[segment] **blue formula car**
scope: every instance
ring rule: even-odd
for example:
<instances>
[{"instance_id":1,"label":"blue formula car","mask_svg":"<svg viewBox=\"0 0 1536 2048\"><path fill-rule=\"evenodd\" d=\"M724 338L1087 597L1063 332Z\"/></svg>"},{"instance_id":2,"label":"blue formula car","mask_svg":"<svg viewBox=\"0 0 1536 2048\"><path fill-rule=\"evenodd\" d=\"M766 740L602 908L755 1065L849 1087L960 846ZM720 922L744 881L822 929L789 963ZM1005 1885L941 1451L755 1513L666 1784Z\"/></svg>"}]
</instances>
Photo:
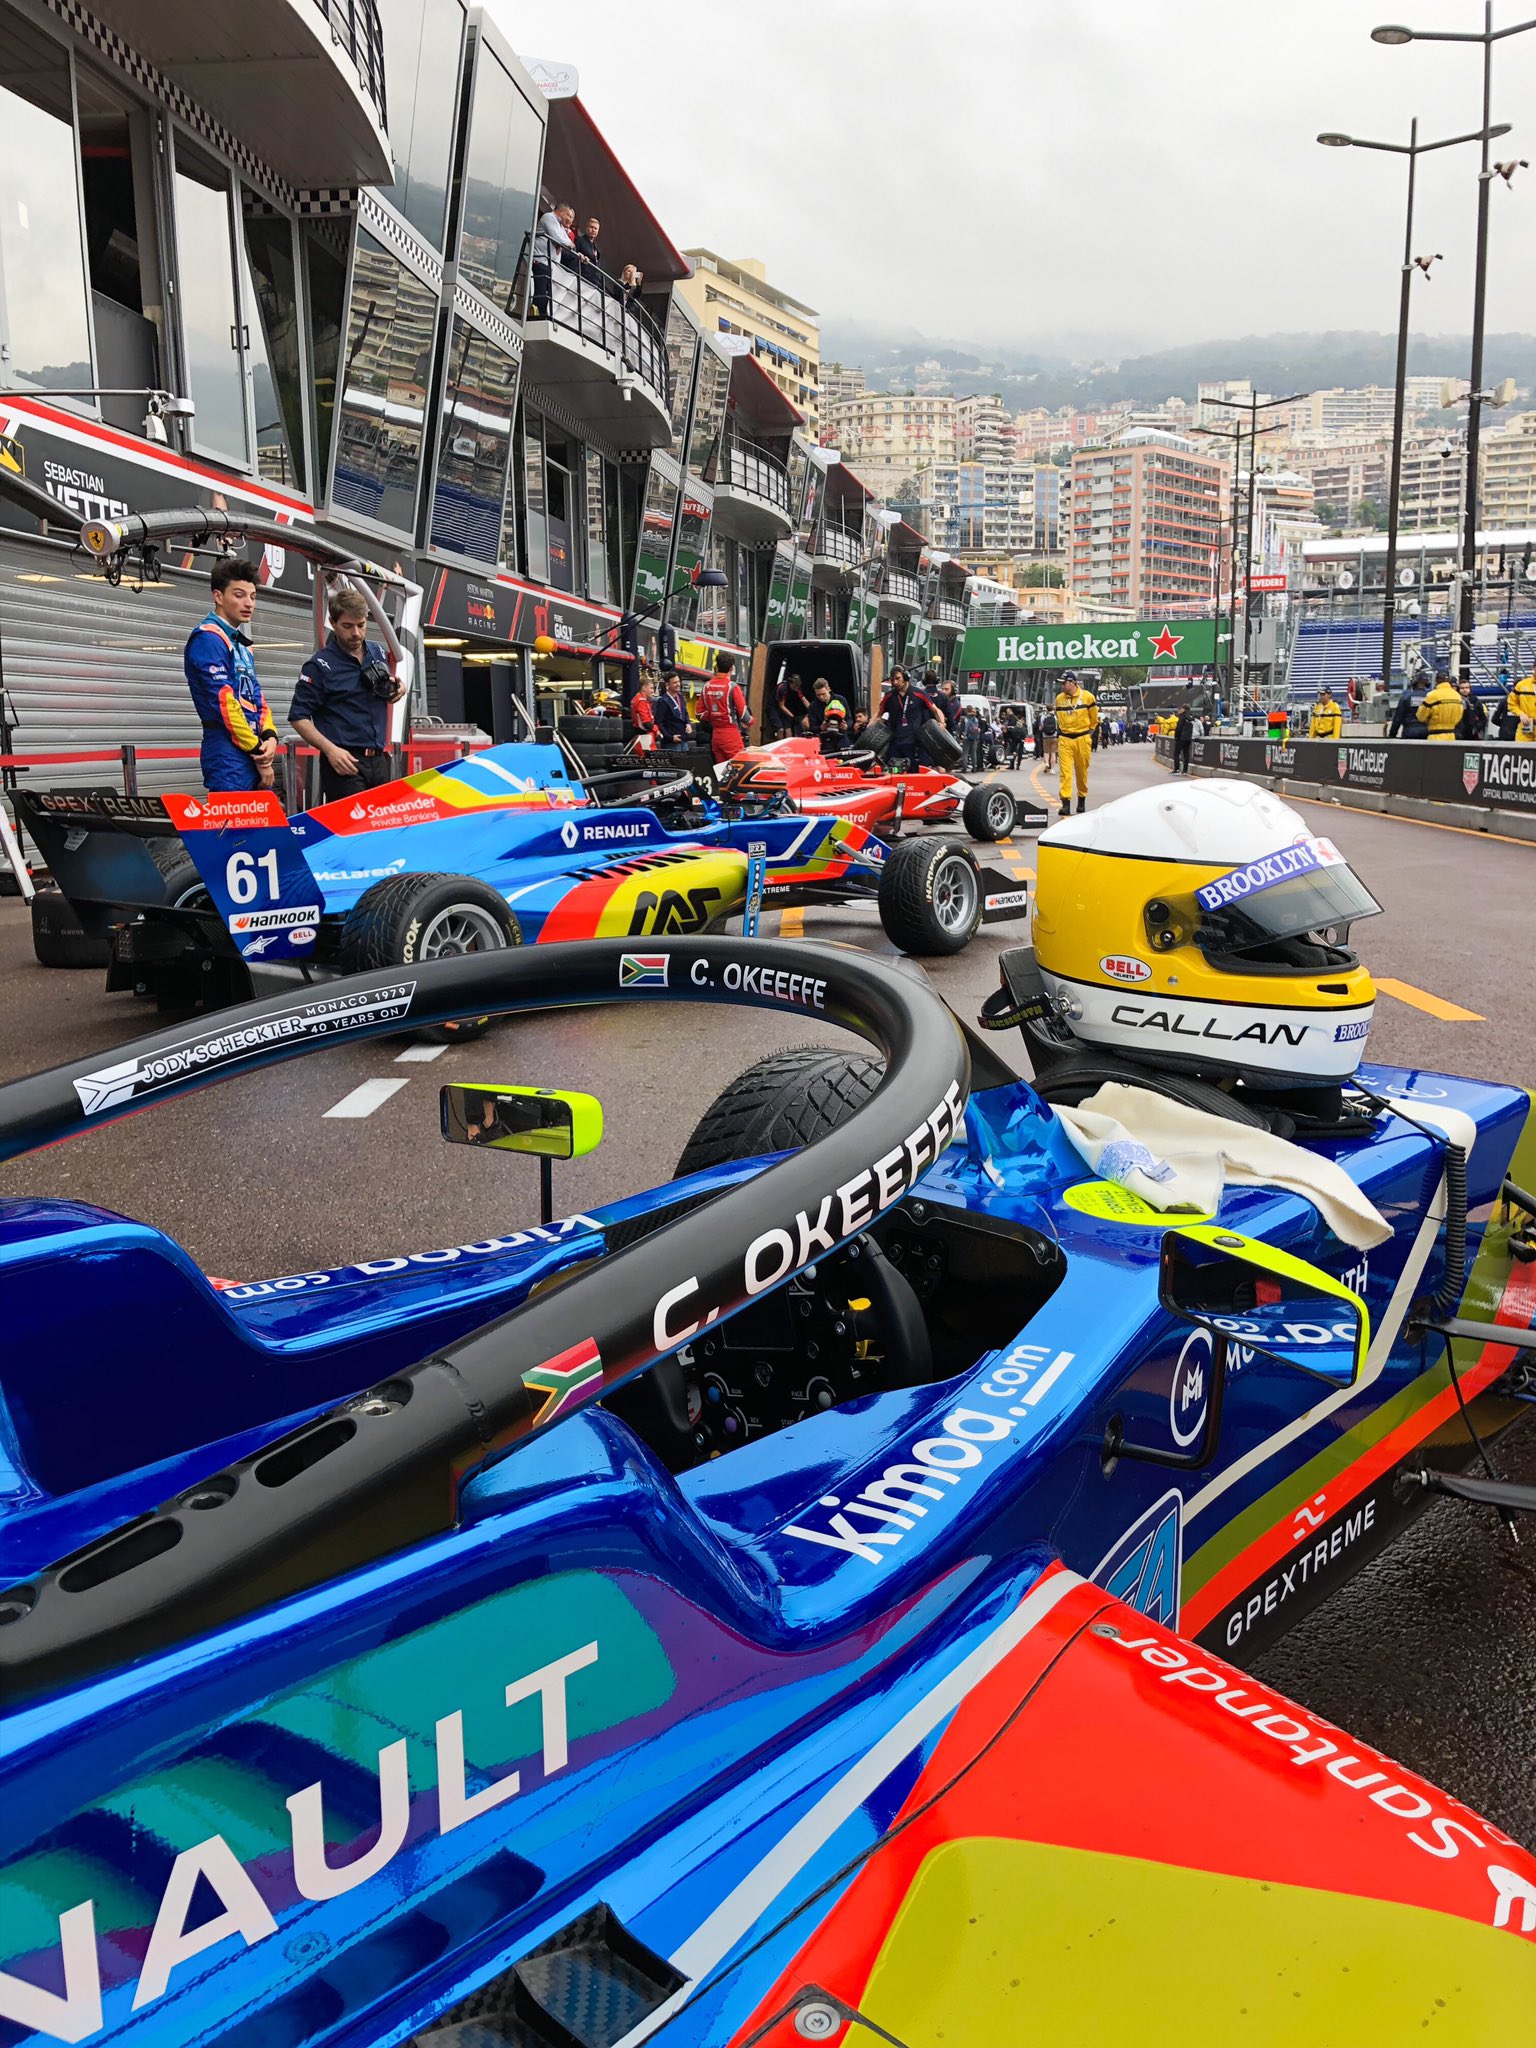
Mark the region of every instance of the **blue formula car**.
<instances>
[{"instance_id":1,"label":"blue formula car","mask_svg":"<svg viewBox=\"0 0 1536 2048\"><path fill-rule=\"evenodd\" d=\"M347 973L514 945L600 936L645 937L716 929L753 907L873 901L889 936L908 953L932 956L960 951L983 921L1019 916L1027 902L1021 881L979 863L958 838L891 844L846 818L801 816L784 797L742 805L709 794L690 777L627 775L592 784L579 779L557 746L514 742L288 818L272 793L133 799L65 794L24 797L23 817L85 933L112 933L108 986L156 996L167 1007L245 1000L271 970ZM595 790L621 784L617 800L599 801Z\"/></svg>"},{"instance_id":2,"label":"blue formula car","mask_svg":"<svg viewBox=\"0 0 1536 2048\"><path fill-rule=\"evenodd\" d=\"M0 1689L0 2040L242 2048L797 2048L804 2040L942 2048L1015 2042L1370 2041L1517 2042L1536 2011L1536 1859L1479 1815L1234 1668L1356 1569L1440 1491L1499 1492L1461 1470L1530 1404L1531 1103L1514 1088L1373 1066L1356 1085L1348 1136L1306 1142L1334 1160L1391 1225L1366 1257L1331 1235L1311 1201L1273 1186L1230 1187L1205 1221L1154 1214L1088 1173L1057 1112L912 976L841 947L652 935L444 958L269 999L0 1087L0 1156L15 1156L321 1045L459 1016L631 1001L754 1005L863 1034L878 1058L806 1050L757 1064L704 1115L670 1184L635 1199L486 1239L217 1289L156 1230L71 1201L0 1203ZM444 1091L447 1135L547 1156L577 1129L550 1098L491 1085Z\"/></svg>"}]
</instances>

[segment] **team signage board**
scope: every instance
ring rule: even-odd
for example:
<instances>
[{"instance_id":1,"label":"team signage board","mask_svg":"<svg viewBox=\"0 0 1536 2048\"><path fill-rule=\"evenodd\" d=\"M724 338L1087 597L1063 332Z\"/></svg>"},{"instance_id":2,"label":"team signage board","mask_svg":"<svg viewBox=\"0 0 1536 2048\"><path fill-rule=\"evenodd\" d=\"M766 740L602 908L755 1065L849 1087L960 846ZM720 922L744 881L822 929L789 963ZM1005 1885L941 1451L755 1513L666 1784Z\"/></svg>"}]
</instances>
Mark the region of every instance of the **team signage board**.
<instances>
[{"instance_id":1,"label":"team signage board","mask_svg":"<svg viewBox=\"0 0 1536 2048\"><path fill-rule=\"evenodd\" d=\"M959 665L967 671L1036 670L1104 666L1186 666L1213 663L1217 658L1217 620L1158 619L1149 621L996 627L969 627L965 633Z\"/></svg>"},{"instance_id":2,"label":"team signage board","mask_svg":"<svg viewBox=\"0 0 1536 2048\"><path fill-rule=\"evenodd\" d=\"M1287 587L1287 577L1282 573L1265 573L1252 575L1248 579L1248 588L1253 593L1284 592Z\"/></svg>"},{"instance_id":3,"label":"team signage board","mask_svg":"<svg viewBox=\"0 0 1536 2048\"><path fill-rule=\"evenodd\" d=\"M1334 741L1299 739L1285 741L1212 735L1192 741L1191 765L1233 774L1433 799L1437 801L1536 812L1536 747L1511 743L1390 741L1360 736ZM1171 741L1158 740L1158 757L1171 762Z\"/></svg>"}]
</instances>

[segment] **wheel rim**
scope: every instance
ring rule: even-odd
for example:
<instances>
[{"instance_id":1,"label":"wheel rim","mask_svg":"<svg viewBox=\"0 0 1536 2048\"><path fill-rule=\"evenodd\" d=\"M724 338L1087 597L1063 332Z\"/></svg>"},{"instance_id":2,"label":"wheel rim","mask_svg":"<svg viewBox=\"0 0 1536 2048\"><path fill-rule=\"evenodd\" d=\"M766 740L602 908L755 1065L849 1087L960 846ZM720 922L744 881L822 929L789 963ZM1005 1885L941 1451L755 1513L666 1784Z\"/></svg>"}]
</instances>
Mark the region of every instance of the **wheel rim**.
<instances>
[{"instance_id":1,"label":"wheel rim","mask_svg":"<svg viewBox=\"0 0 1536 2048\"><path fill-rule=\"evenodd\" d=\"M1000 832L1005 829L1011 820L1012 800L1007 791L999 790L992 793L988 800L987 821L991 828Z\"/></svg>"},{"instance_id":2,"label":"wheel rim","mask_svg":"<svg viewBox=\"0 0 1536 2048\"><path fill-rule=\"evenodd\" d=\"M951 933L967 929L975 917L978 900L977 879L975 872L968 862L952 858L942 861L935 877L932 902L937 921L945 931Z\"/></svg>"},{"instance_id":3,"label":"wheel rim","mask_svg":"<svg viewBox=\"0 0 1536 2048\"><path fill-rule=\"evenodd\" d=\"M206 885L200 881L184 890L174 899L171 907L183 910L202 911L212 911L214 907Z\"/></svg>"},{"instance_id":4,"label":"wheel rim","mask_svg":"<svg viewBox=\"0 0 1536 2048\"><path fill-rule=\"evenodd\" d=\"M505 933L493 914L474 905L456 904L446 908L429 921L416 949L417 960L423 962L483 951L505 949Z\"/></svg>"}]
</instances>

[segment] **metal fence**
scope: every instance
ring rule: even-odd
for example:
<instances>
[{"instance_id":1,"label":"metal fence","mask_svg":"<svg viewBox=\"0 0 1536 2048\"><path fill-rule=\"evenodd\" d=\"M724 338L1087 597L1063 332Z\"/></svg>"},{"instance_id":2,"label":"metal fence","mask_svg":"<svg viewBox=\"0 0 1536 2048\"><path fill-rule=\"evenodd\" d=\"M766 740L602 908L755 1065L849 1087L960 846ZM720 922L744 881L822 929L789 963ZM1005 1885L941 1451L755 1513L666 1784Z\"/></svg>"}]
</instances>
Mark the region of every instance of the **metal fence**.
<instances>
[{"instance_id":1,"label":"metal fence","mask_svg":"<svg viewBox=\"0 0 1536 2048\"><path fill-rule=\"evenodd\" d=\"M745 438L732 435L727 441L721 471L721 480L731 488L750 494L773 506L788 520L790 516L790 482L787 468L778 458Z\"/></svg>"},{"instance_id":2,"label":"metal fence","mask_svg":"<svg viewBox=\"0 0 1536 2048\"><path fill-rule=\"evenodd\" d=\"M578 270L563 261L564 252L537 232L525 241L525 258L531 256L532 296L528 317L532 321L544 319L618 359L622 368L637 375L666 409L671 409L671 390L665 340L660 329L635 298L613 280L587 266Z\"/></svg>"},{"instance_id":3,"label":"metal fence","mask_svg":"<svg viewBox=\"0 0 1536 2048\"><path fill-rule=\"evenodd\" d=\"M375 108L380 128L387 128L387 106L382 25L375 0L313 0L329 26L333 41L348 53Z\"/></svg>"}]
</instances>

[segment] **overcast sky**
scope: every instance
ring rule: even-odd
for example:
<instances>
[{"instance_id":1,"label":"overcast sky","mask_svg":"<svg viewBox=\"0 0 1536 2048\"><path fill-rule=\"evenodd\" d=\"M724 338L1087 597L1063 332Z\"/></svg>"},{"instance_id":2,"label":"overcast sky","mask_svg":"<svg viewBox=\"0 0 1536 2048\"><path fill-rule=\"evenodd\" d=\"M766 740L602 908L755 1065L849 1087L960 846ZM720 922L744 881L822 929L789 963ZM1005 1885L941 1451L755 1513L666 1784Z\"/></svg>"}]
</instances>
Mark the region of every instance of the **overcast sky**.
<instances>
[{"instance_id":1,"label":"overcast sky","mask_svg":"<svg viewBox=\"0 0 1536 2048\"><path fill-rule=\"evenodd\" d=\"M1376 46L1368 30L1383 19L1423 28L1480 28L1479 0L1022 0L945 9L908 0L568 0L547 14L519 0L494 0L493 9L520 54L575 63L583 99L676 244L763 258L774 281L833 319L1020 346L1084 345L1114 352L1255 332L1395 328L1406 166L1401 158L1318 147L1322 129L1404 141L1415 113L1423 140L1475 129L1480 119L1481 51L1476 45ZM1470 323L1477 145L1421 159L1415 251L1446 255L1416 299L1416 330L1465 333ZM1493 191L1488 330L1536 330L1536 168ZM1536 155L1536 29L1495 48L1494 117L1515 125L1494 156ZM1524 18L1525 0L1496 0L1495 21Z\"/></svg>"}]
</instances>

